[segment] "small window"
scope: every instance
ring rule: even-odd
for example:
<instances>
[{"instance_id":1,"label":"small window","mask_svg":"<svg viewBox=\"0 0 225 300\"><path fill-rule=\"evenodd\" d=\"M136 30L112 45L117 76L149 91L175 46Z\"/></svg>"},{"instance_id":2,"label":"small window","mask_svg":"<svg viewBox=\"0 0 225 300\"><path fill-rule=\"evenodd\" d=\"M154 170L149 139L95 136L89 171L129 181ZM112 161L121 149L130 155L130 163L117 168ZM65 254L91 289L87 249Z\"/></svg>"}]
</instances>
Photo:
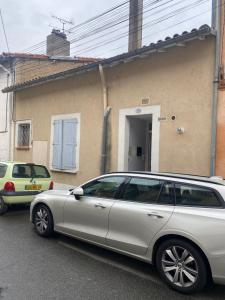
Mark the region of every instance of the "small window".
<instances>
[{"instance_id":1,"label":"small window","mask_svg":"<svg viewBox=\"0 0 225 300\"><path fill-rule=\"evenodd\" d=\"M17 178L50 178L50 175L46 167L40 165L26 164L15 164L13 168L12 177Z\"/></svg>"},{"instance_id":2,"label":"small window","mask_svg":"<svg viewBox=\"0 0 225 300\"><path fill-rule=\"evenodd\" d=\"M158 204L170 205L174 205L175 203L175 197L174 184L169 182L165 182L162 189L158 200Z\"/></svg>"},{"instance_id":3,"label":"small window","mask_svg":"<svg viewBox=\"0 0 225 300\"><path fill-rule=\"evenodd\" d=\"M17 124L17 147L22 148L28 148L30 146L31 140L31 124L30 122L26 122L22 123L21 122Z\"/></svg>"},{"instance_id":4,"label":"small window","mask_svg":"<svg viewBox=\"0 0 225 300\"><path fill-rule=\"evenodd\" d=\"M123 195L122 199L125 200L144 203L157 203L160 191L162 186L162 182L158 180L154 179L136 178L132 178L127 186Z\"/></svg>"},{"instance_id":5,"label":"small window","mask_svg":"<svg viewBox=\"0 0 225 300\"><path fill-rule=\"evenodd\" d=\"M219 207L222 205L221 204L214 191L213 191L209 189L190 185L180 184L176 184L175 186L176 198L176 205L189 206L210 207Z\"/></svg>"},{"instance_id":6,"label":"small window","mask_svg":"<svg viewBox=\"0 0 225 300\"><path fill-rule=\"evenodd\" d=\"M22 164L16 164L18 165L14 165L12 175L12 177L17 178L32 178L32 171L30 165Z\"/></svg>"},{"instance_id":7,"label":"small window","mask_svg":"<svg viewBox=\"0 0 225 300\"><path fill-rule=\"evenodd\" d=\"M5 176L7 168L7 165L1 164L0 165L0 178L3 178Z\"/></svg>"},{"instance_id":8,"label":"small window","mask_svg":"<svg viewBox=\"0 0 225 300\"><path fill-rule=\"evenodd\" d=\"M32 165L32 168L33 178L50 178L50 175L46 167L39 165Z\"/></svg>"},{"instance_id":9,"label":"small window","mask_svg":"<svg viewBox=\"0 0 225 300\"><path fill-rule=\"evenodd\" d=\"M87 196L105 198L114 198L118 189L120 186L124 181L124 177L120 176L111 176L113 177L108 177L100 178L91 182L88 183L83 186L82 187L84 191L84 195Z\"/></svg>"}]
</instances>

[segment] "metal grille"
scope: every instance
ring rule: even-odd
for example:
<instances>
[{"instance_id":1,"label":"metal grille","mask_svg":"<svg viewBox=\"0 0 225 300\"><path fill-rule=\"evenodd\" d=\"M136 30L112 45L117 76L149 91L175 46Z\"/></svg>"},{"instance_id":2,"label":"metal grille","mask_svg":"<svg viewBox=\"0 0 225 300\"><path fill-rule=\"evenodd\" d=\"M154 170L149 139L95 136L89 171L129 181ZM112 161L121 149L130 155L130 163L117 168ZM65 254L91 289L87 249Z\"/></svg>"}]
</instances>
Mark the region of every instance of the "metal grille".
<instances>
[{"instance_id":1,"label":"metal grille","mask_svg":"<svg viewBox=\"0 0 225 300\"><path fill-rule=\"evenodd\" d=\"M27 146L28 147L30 143L30 124L26 124L28 123L24 124L19 124L18 129L18 146L23 147Z\"/></svg>"}]
</instances>

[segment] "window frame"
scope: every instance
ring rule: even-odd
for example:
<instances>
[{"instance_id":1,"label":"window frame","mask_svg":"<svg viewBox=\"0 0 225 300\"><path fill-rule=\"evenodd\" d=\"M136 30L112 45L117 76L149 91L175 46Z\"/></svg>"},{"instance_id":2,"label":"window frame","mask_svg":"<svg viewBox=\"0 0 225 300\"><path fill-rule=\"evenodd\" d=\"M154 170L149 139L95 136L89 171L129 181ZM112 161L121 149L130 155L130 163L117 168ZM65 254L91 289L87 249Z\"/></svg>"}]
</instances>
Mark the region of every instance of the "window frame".
<instances>
[{"instance_id":1,"label":"window frame","mask_svg":"<svg viewBox=\"0 0 225 300\"><path fill-rule=\"evenodd\" d=\"M15 141L16 149L21 150L28 150L32 148L32 121L30 120L19 120L15 122L17 123L16 124ZM30 128L29 141L29 145L25 146L23 146L19 145L19 140L18 136L19 132L19 126L23 124L29 124Z\"/></svg>"},{"instance_id":2,"label":"window frame","mask_svg":"<svg viewBox=\"0 0 225 300\"><path fill-rule=\"evenodd\" d=\"M0 167L6 167L5 172L3 177L0 176L0 180L1 179L5 178L6 174L7 174L8 166L7 164L1 163L0 162Z\"/></svg>"},{"instance_id":3,"label":"window frame","mask_svg":"<svg viewBox=\"0 0 225 300\"><path fill-rule=\"evenodd\" d=\"M112 200L113 199L118 199L118 197L120 194L122 188L125 184L127 180L127 177L129 176L117 175L113 175L111 176L106 176L98 177L81 185L80 187L83 188L84 185L89 184L97 180L100 180L105 178L120 177L124 178L124 180L120 185L118 188L117 192L115 193L114 197L111 198L103 197L90 196L84 195L84 197L97 198L108 199Z\"/></svg>"},{"instance_id":4,"label":"window frame","mask_svg":"<svg viewBox=\"0 0 225 300\"><path fill-rule=\"evenodd\" d=\"M183 182L174 181L174 185L175 199L175 206L178 207L198 208L202 208L202 209L206 208L217 209L225 209L225 202L223 198L219 192L215 189L214 188L202 185L195 184ZM177 204L176 197L176 187L175 189L176 184L185 185L192 187L198 188L207 189L215 194L216 197L220 206L208 206L194 205L196 206L190 205L181 205Z\"/></svg>"},{"instance_id":5,"label":"window frame","mask_svg":"<svg viewBox=\"0 0 225 300\"><path fill-rule=\"evenodd\" d=\"M121 190L119 195L118 196L118 200L130 203L142 204L145 205L152 205L169 206L174 206L174 208L176 203L175 194L175 185L173 181L169 180L161 179L153 177L151 177L127 176L128 178L121 187ZM148 203L139 201L135 201L124 199L122 198L126 189L128 186L132 178L142 179L157 180L161 182L163 182L162 183L158 196L157 201L154 203ZM173 203L171 204L158 203L158 202L164 186L166 183L170 183L173 184Z\"/></svg>"},{"instance_id":6,"label":"window frame","mask_svg":"<svg viewBox=\"0 0 225 300\"><path fill-rule=\"evenodd\" d=\"M40 164L24 163L15 163L12 168L12 174L12 178L19 179L24 178L22 177L15 177L13 176L14 174L14 168L17 166L29 166L31 169L31 177L24 177L28 179L29 179L33 178L31 179L50 179L51 177L51 175L48 170L46 166ZM35 166L41 167L45 169L47 176L48 177L35 177L34 174L35 174L34 169Z\"/></svg>"},{"instance_id":7,"label":"window frame","mask_svg":"<svg viewBox=\"0 0 225 300\"><path fill-rule=\"evenodd\" d=\"M80 165L79 167L80 157L80 128L81 118L80 113L71 113L73 114L69 114L53 115L51 118L51 125L50 144L50 152L49 167L50 171L58 172L63 173L76 173L79 171ZM75 153L75 157L76 167L73 169L58 169L53 167L53 151L54 131L54 121L57 120L67 120L69 119L76 119L78 120L77 127L77 144Z\"/></svg>"}]
</instances>

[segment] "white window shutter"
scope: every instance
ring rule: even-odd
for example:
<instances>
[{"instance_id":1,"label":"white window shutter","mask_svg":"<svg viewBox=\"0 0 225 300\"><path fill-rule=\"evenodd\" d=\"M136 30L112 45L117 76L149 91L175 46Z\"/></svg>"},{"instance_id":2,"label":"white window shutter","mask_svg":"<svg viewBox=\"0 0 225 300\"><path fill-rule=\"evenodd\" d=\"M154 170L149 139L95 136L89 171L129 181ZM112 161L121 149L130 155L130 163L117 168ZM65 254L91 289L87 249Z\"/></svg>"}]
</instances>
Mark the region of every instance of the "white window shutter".
<instances>
[{"instance_id":1,"label":"white window shutter","mask_svg":"<svg viewBox=\"0 0 225 300\"><path fill-rule=\"evenodd\" d=\"M78 120L74 118L75 119L67 119L63 120L63 137L62 156L62 169L67 170L75 169L76 167L76 157L77 137L77 128Z\"/></svg>"},{"instance_id":2,"label":"white window shutter","mask_svg":"<svg viewBox=\"0 0 225 300\"><path fill-rule=\"evenodd\" d=\"M55 120L53 124L54 126L53 145L53 155L52 164L53 168L58 169L62 169L62 125L63 121L61 120Z\"/></svg>"}]
</instances>

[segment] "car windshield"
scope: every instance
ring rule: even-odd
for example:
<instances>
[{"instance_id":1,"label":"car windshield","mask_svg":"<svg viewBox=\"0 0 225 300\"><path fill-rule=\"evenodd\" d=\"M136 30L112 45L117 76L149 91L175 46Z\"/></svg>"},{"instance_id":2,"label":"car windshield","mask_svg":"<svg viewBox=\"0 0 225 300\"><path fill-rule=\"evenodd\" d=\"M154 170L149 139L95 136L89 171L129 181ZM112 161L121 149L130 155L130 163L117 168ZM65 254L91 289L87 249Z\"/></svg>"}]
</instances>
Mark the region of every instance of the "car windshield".
<instances>
[{"instance_id":1,"label":"car windshield","mask_svg":"<svg viewBox=\"0 0 225 300\"><path fill-rule=\"evenodd\" d=\"M7 165L3 164L0 164L0 178L3 178L5 176L7 168Z\"/></svg>"},{"instance_id":2,"label":"car windshield","mask_svg":"<svg viewBox=\"0 0 225 300\"><path fill-rule=\"evenodd\" d=\"M12 177L17 178L50 178L50 175L46 167L45 166L29 164L15 164L13 168Z\"/></svg>"}]
</instances>

